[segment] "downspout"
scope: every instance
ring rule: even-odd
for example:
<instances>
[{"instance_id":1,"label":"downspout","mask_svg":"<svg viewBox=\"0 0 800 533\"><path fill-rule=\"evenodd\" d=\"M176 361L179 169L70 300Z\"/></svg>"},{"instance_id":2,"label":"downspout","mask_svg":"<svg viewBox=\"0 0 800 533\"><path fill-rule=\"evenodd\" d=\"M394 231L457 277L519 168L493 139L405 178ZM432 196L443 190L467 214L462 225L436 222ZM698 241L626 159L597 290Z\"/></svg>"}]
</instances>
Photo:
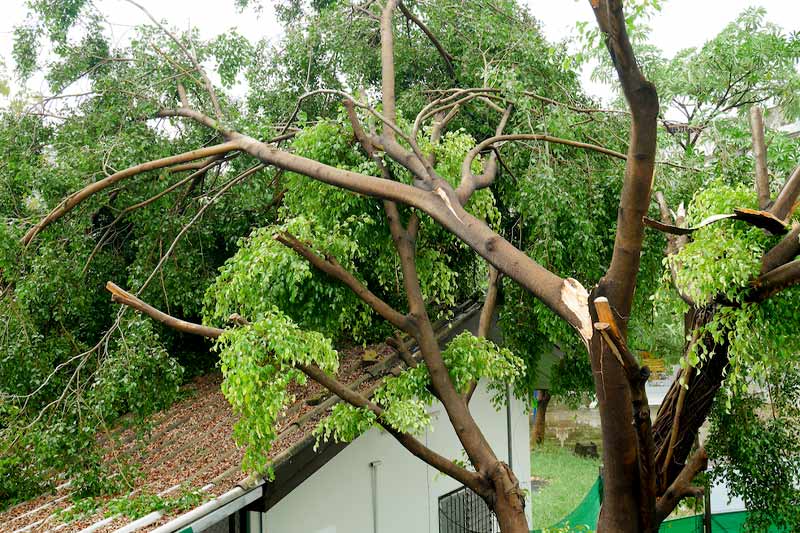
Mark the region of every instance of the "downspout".
<instances>
[{"instance_id":1,"label":"downspout","mask_svg":"<svg viewBox=\"0 0 800 533\"><path fill-rule=\"evenodd\" d=\"M378 491L378 467L382 462L378 460L369 463L371 471L372 519L373 517L373 533L378 533Z\"/></svg>"},{"instance_id":2,"label":"downspout","mask_svg":"<svg viewBox=\"0 0 800 533\"><path fill-rule=\"evenodd\" d=\"M510 385L507 385L506 392L506 401L507 407L506 411L507 431L508 463L509 468L513 471L512 432L511 403L511 392Z\"/></svg>"}]
</instances>

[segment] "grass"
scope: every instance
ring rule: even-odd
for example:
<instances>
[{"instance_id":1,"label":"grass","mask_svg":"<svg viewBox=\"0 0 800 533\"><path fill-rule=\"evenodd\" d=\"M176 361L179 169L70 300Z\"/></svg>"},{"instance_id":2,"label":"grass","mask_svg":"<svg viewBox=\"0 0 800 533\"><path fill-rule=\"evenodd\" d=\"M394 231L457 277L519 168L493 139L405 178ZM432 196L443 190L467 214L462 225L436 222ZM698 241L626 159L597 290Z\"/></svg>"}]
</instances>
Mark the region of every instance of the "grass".
<instances>
[{"instance_id":1,"label":"grass","mask_svg":"<svg viewBox=\"0 0 800 533\"><path fill-rule=\"evenodd\" d=\"M583 499L597 478L600 460L576 457L569 448L546 442L542 445L533 449L531 455L532 477L546 480L548 484L532 495L533 529L539 529L553 525L572 511Z\"/></svg>"}]
</instances>

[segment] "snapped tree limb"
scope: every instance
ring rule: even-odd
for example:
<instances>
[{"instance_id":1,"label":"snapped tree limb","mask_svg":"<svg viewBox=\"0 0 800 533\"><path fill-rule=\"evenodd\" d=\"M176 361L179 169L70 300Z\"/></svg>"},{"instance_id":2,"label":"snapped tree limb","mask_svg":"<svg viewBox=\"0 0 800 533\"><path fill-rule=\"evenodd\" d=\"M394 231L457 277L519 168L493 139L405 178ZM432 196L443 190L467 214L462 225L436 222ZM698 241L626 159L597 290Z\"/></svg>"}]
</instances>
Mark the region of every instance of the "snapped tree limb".
<instances>
[{"instance_id":1,"label":"snapped tree limb","mask_svg":"<svg viewBox=\"0 0 800 533\"><path fill-rule=\"evenodd\" d=\"M760 106L753 106L750 111L750 123L753 151L755 162L755 186L758 198L759 208L762 210L768 209L770 202L770 187L767 161L766 146L764 136L764 129L763 114Z\"/></svg>"},{"instance_id":2,"label":"snapped tree limb","mask_svg":"<svg viewBox=\"0 0 800 533\"><path fill-rule=\"evenodd\" d=\"M21 240L22 245L28 245L40 231L62 217L82 202L97 193L122 180L145 172L226 153L236 150L238 145L234 142L226 142L221 144L191 151L181 154L143 163L115 173L103 179L97 181L72 194L66 198L54 209L40 221L28 230Z\"/></svg>"}]
</instances>

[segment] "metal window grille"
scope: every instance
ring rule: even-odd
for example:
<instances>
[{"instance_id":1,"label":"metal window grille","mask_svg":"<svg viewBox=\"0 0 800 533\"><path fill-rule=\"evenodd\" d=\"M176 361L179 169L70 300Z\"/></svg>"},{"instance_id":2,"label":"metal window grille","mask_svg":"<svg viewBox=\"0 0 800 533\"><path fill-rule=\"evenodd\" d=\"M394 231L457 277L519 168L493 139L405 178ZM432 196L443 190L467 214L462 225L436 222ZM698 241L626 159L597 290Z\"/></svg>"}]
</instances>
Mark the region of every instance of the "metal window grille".
<instances>
[{"instance_id":1,"label":"metal window grille","mask_svg":"<svg viewBox=\"0 0 800 533\"><path fill-rule=\"evenodd\" d=\"M438 502L439 510L439 533L500 533L500 529L495 516L481 497L466 487L462 487L440 497Z\"/></svg>"}]
</instances>

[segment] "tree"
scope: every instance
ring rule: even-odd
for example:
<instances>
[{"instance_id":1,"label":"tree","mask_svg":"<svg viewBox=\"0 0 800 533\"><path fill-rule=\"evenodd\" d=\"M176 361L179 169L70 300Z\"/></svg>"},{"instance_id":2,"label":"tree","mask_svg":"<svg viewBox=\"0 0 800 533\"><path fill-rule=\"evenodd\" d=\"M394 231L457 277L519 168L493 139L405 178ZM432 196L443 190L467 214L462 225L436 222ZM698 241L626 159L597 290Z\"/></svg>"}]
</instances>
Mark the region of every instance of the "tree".
<instances>
[{"instance_id":1,"label":"tree","mask_svg":"<svg viewBox=\"0 0 800 533\"><path fill-rule=\"evenodd\" d=\"M661 222L649 220L658 135L659 101L655 87L641 72L628 36L622 2L611 0L591 2L629 110L624 116L630 126L627 154L591 143L523 130L525 123L510 121L516 112L542 97L515 86L463 85L453 65L456 56L466 64L476 56L457 56L439 40L448 30L427 24L424 15L442 22L424 5L388 1L380 7L373 2L353 7L366 12L358 24L379 24L380 106L368 102L372 79L345 80L363 94L355 97L335 75L329 81L340 88L311 91L300 100L319 94L343 101L344 115L338 126L325 121L301 137L293 151L268 141L254 114L241 117L220 97L195 54L169 33L176 46L165 63L189 62L191 69L180 66L174 91L135 107L136 114L118 122L124 128L138 115L173 120L191 132L174 138L157 136L158 147L168 154L172 144L183 152L118 170L72 194L19 238L28 247L82 203L144 171L238 155L254 163L229 179L212 202L257 170L271 166L285 172L293 189L300 188L298 176L358 194L355 210L374 214L377 205L385 214L385 249L390 241L399 261L403 288L393 301L388 290L372 291L381 281L361 279L348 270L354 263L330 224L320 223L321 233L298 218L268 233L256 231L227 264L218 283L206 294L206 325L193 324L156 310L137 297L111 285L115 301L134 307L178 330L216 338L225 374L237 377L226 384L226 395L244 416L239 435L251 445L250 466L260 468L258 448L269 444L270 424L283 404L288 383L312 378L345 401L320 427L321 434L348 440L372 425L381 425L413 454L477 492L495 512L503 531L527 531L522 495L512 472L492 451L469 412L468 397L477 379L510 380L522 373L521 359L480 339L464 336L441 351L433 335L424 278L435 270L419 268L425 251L437 241L424 241L427 230L439 237L450 233L548 311L538 310L541 321L572 329L588 354L602 421L605 486L599 531L654 531L683 497L699 492L690 482L707 464L705 448L691 449L732 361L739 364L738 384L754 366L742 356L755 347L752 330L786 340L786 326L769 320L771 312L791 310L800 273L797 227L787 228L800 187L800 171L788 177L773 203L767 201L762 170L758 171L761 205L745 189L715 184L698 193L686 214L679 208L673 221L664 199ZM595 152L625 162L607 270L602 267L589 291L573 277L562 278L492 228L485 188L515 188L513 180L502 186L499 144L521 141ZM406 372L390 380L370 398L348 389L335 380L336 354L327 338L299 313L292 317L257 300L259 273L248 266L271 264L280 256L276 241L358 296L351 309L366 305L393 327L415 338L423 358L418 362L404 353ZM685 307L687 367L652 424L644 388L649 373L627 346L642 256L646 223L669 233L670 270ZM418 110L413 122L398 114L397 79L412 80L425 68L397 61L397 12L440 54L433 79L448 85L424 94L410 92L402 108ZM422 403L436 399L443 405L468 458L470 469L425 447L413 435L426 422ZM463 145L444 131L461 110L479 101L500 117L484 117L483 140L463 152L454 175L451 159ZM301 211L322 194L340 195L315 185L295 200L294 209ZM218 327L231 311L240 313L235 326ZM350 58L369 74L370 56ZM502 2L501 16L515 15L518 6ZM754 127L757 154L765 154L758 127ZM352 154L342 139L357 141L358 157ZM321 9L320 16L341 16L341 11ZM590 115L598 110L568 105ZM484 81L493 83L491 62ZM709 215L727 215L712 222L703 220ZM499 276L493 272L490 296ZM256 390L258 381L271 384Z\"/></svg>"}]
</instances>

